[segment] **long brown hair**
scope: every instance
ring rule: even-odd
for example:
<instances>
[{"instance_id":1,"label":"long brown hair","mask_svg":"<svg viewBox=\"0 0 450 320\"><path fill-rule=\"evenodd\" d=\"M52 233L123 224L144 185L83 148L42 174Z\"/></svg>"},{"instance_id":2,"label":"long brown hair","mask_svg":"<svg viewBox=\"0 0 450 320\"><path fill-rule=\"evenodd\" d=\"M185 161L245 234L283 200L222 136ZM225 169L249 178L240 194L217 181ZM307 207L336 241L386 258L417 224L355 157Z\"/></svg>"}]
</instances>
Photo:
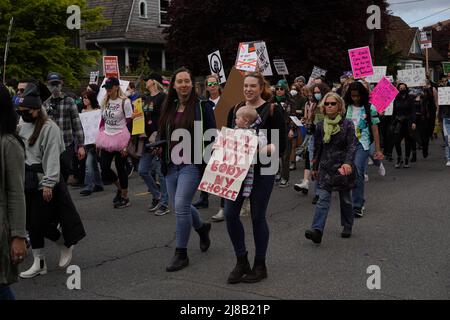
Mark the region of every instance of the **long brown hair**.
<instances>
[{"instance_id":1,"label":"long brown hair","mask_svg":"<svg viewBox=\"0 0 450 320\"><path fill-rule=\"evenodd\" d=\"M36 120L34 130L28 141L29 145L29 146L33 146L36 142L40 134L43 127L48 120L48 116L47 115L43 110L41 107L39 110L38 116Z\"/></svg>"},{"instance_id":2,"label":"long brown hair","mask_svg":"<svg viewBox=\"0 0 450 320\"><path fill-rule=\"evenodd\" d=\"M266 101L269 101L272 97L272 91L271 91L269 83L260 72L248 72L250 73L246 73L244 79L250 77L252 77L258 79L259 84L262 89L263 87L263 90L261 94L261 98Z\"/></svg>"},{"instance_id":3,"label":"long brown hair","mask_svg":"<svg viewBox=\"0 0 450 320\"><path fill-rule=\"evenodd\" d=\"M175 117L178 107L179 102L179 98L174 86L176 79L177 75L182 72L186 72L189 74L192 84L194 87L193 79L194 81L191 71L186 68L182 67L175 71L170 83L168 93L164 103L161 116L160 115L159 125L161 132L162 137L169 138L165 136L166 134L165 128L169 125L172 131L178 128L183 128L188 130L192 130L194 126L195 114L195 108L198 98L198 97L193 86L188 100L180 122L176 127L175 124Z\"/></svg>"}]
</instances>

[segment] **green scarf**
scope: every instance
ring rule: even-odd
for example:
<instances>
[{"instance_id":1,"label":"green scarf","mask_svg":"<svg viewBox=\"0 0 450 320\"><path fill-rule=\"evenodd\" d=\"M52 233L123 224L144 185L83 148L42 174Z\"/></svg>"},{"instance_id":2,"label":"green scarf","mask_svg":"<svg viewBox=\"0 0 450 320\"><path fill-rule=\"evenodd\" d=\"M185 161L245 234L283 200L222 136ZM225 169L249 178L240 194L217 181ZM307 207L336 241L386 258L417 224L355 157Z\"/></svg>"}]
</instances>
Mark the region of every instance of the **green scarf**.
<instances>
[{"instance_id":1,"label":"green scarf","mask_svg":"<svg viewBox=\"0 0 450 320\"><path fill-rule=\"evenodd\" d=\"M323 139L324 143L329 143L332 135L336 134L336 133L340 132L340 128L339 123L340 122L342 118L340 114L339 114L333 119L331 119L327 116L324 117L324 137Z\"/></svg>"},{"instance_id":2,"label":"green scarf","mask_svg":"<svg viewBox=\"0 0 450 320\"><path fill-rule=\"evenodd\" d=\"M284 102L286 102L287 98L286 96L275 96L275 100L279 103Z\"/></svg>"}]
</instances>

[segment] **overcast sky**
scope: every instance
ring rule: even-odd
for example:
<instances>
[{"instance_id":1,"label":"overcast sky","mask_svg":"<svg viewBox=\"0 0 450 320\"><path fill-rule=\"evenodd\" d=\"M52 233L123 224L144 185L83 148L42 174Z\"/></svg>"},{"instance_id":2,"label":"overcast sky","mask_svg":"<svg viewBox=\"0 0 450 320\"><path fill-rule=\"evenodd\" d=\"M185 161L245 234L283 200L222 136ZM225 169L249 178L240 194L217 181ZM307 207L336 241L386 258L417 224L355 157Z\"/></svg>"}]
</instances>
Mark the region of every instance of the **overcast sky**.
<instances>
[{"instance_id":1,"label":"overcast sky","mask_svg":"<svg viewBox=\"0 0 450 320\"><path fill-rule=\"evenodd\" d=\"M386 0L390 5L388 9L391 10L394 15L399 16L412 27L422 27L431 25L440 21L450 19L450 0ZM426 17L427 18L417 22L413 22ZM446 11L439 13L437 12L447 9ZM434 16L427 17L431 15Z\"/></svg>"}]
</instances>

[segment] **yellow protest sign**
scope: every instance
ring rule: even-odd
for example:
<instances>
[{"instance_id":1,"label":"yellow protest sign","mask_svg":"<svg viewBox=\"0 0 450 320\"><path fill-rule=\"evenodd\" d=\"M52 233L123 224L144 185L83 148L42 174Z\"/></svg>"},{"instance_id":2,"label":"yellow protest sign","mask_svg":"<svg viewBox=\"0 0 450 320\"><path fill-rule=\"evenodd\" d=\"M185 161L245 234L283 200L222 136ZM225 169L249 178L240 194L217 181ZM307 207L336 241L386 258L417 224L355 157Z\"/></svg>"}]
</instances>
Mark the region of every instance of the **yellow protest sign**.
<instances>
[{"instance_id":1,"label":"yellow protest sign","mask_svg":"<svg viewBox=\"0 0 450 320\"><path fill-rule=\"evenodd\" d=\"M142 99L140 98L133 102L134 109L133 116L133 120L132 135L137 135L145 133L145 120L143 111L142 106Z\"/></svg>"}]
</instances>

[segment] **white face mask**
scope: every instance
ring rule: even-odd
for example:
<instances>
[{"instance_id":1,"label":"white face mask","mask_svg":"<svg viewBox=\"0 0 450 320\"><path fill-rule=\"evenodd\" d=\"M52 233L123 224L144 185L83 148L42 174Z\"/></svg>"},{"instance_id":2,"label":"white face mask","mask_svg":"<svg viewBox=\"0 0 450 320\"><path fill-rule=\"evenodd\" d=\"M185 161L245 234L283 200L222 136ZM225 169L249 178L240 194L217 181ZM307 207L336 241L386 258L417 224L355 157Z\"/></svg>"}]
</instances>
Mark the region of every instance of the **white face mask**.
<instances>
[{"instance_id":1,"label":"white face mask","mask_svg":"<svg viewBox=\"0 0 450 320\"><path fill-rule=\"evenodd\" d=\"M295 90L291 90L290 93L292 97L294 97L299 93Z\"/></svg>"}]
</instances>

